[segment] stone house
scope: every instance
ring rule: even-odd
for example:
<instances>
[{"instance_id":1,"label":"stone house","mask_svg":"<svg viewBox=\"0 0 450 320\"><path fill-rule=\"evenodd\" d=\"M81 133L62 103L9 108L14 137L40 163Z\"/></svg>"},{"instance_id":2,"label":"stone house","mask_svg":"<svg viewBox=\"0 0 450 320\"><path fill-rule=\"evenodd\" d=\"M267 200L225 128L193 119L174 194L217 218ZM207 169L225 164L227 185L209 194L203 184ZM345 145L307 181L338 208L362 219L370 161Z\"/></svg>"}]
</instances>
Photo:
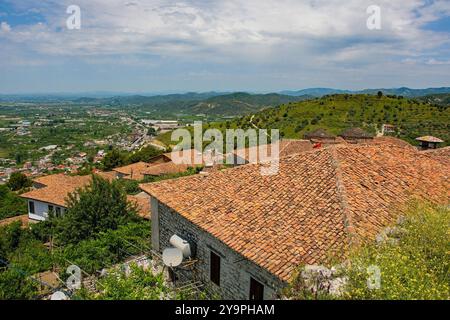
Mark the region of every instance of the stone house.
<instances>
[{"instance_id":1,"label":"stone house","mask_svg":"<svg viewBox=\"0 0 450 320\"><path fill-rule=\"evenodd\" d=\"M411 149L392 145L362 145L344 144L317 149L280 158L279 172L271 176L262 176L259 168L265 164L249 164L207 174L141 185L141 189L151 196L152 241L153 249L159 252L172 246L170 239L174 234L188 242L192 253L181 265L172 269L171 276L178 281L201 281L212 291L227 299L274 299L283 287L287 286L301 265L320 265L330 257L344 259L350 247L362 241L372 240L387 226L396 222L406 203L413 198L448 204L448 191L450 187L450 164L440 158Z\"/></svg>"}]
</instances>

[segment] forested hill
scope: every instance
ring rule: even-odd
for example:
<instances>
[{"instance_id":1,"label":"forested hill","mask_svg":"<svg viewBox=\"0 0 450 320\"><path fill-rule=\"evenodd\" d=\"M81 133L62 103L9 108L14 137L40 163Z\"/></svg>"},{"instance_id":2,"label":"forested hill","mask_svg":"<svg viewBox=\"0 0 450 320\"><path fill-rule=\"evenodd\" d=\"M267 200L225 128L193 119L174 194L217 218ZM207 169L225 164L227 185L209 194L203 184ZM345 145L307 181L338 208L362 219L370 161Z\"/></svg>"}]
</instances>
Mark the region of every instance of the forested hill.
<instances>
[{"instance_id":1,"label":"forested hill","mask_svg":"<svg viewBox=\"0 0 450 320\"><path fill-rule=\"evenodd\" d=\"M428 95L423 97L417 98L421 101L438 105L447 106L449 106L450 104L450 94L448 93L446 94L440 94Z\"/></svg>"},{"instance_id":2,"label":"forested hill","mask_svg":"<svg viewBox=\"0 0 450 320\"><path fill-rule=\"evenodd\" d=\"M123 96L119 97L98 99L84 98L78 99L76 103L88 103L109 108L119 107L136 108L144 111L148 111L162 115L171 115L175 114L194 115L201 114L218 117L225 116L232 117L239 116L260 111L266 108L274 107L286 103L300 101L312 98L311 96L290 96L273 93L269 94L252 94L241 92L226 94L220 94L212 92L201 94L196 93L178 94L159 96Z\"/></svg>"},{"instance_id":3,"label":"forested hill","mask_svg":"<svg viewBox=\"0 0 450 320\"><path fill-rule=\"evenodd\" d=\"M228 116L243 115L257 112L262 110L262 109L274 107L282 104L310 99L310 96L298 96L298 97L276 94L275 93L269 94L250 94L241 92L243 93L236 93L212 97L206 100L197 103L190 108L190 112L195 113L201 113L209 115L217 115Z\"/></svg>"},{"instance_id":4,"label":"forested hill","mask_svg":"<svg viewBox=\"0 0 450 320\"><path fill-rule=\"evenodd\" d=\"M340 94L299 102L293 102L285 104L277 108L271 108L255 114L246 116L230 121L213 124L214 127L225 128L248 128L252 126L251 122L260 128L278 128L283 136L287 138L302 138L306 132L319 128L326 128L330 133L338 134L348 127L361 127L370 132L374 133L381 128L381 124L393 124L399 128L399 136L411 143L415 143L414 138L425 135L433 135L445 140L447 145L450 143L450 106L438 105L407 98L391 96L362 95Z\"/></svg>"}]
</instances>

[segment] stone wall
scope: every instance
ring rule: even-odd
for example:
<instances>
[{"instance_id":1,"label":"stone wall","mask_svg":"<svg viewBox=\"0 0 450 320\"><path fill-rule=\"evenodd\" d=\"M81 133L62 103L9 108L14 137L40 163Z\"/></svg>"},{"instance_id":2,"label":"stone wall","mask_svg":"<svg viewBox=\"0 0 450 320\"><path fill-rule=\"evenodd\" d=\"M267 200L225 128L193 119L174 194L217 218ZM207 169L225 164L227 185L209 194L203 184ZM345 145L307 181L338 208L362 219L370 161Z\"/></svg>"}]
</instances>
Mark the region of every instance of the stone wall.
<instances>
[{"instance_id":1,"label":"stone wall","mask_svg":"<svg viewBox=\"0 0 450 320\"><path fill-rule=\"evenodd\" d=\"M217 239L154 198L152 198L152 225L158 222L159 236L153 238L153 248L158 247L161 253L165 248L171 247L169 240L172 235L176 234L182 238L191 242L194 246L194 257L197 261L192 268L184 268L183 265L174 269L176 275L179 281L194 280L203 282L210 291L225 299L232 299L249 300L250 280L251 277L263 284L264 284L264 299L274 299L277 291L282 288L285 284L266 270L260 267L233 250ZM221 256L220 275L220 287L210 281L210 253L211 251Z\"/></svg>"}]
</instances>

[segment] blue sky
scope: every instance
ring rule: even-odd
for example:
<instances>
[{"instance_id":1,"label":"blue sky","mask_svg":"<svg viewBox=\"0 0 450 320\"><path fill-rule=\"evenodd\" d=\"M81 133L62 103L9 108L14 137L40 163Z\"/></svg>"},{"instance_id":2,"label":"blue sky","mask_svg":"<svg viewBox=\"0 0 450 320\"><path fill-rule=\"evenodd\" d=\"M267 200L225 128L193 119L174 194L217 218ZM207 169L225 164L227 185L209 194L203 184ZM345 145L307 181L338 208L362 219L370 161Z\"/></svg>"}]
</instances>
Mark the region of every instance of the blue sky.
<instances>
[{"instance_id":1,"label":"blue sky","mask_svg":"<svg viewBox=\"0 0 450 320\"><path fill-rule=\"evenodd\" d=\"M327 87L350 89L409 86L414 88L450 86L450 0L229 0L225 1L209 0L174 1L166 0L13 0L0 0L0 93L75 92L100 91L134 92L227 91L241 90L254 91L274 91L312 87ZM81 30L70 30L66 28L67 6L77 4L81 10ZM381 8L381 30L369 30L365 24L369 16L365 10L374 3Z\"/></svg>"}]
</instances>

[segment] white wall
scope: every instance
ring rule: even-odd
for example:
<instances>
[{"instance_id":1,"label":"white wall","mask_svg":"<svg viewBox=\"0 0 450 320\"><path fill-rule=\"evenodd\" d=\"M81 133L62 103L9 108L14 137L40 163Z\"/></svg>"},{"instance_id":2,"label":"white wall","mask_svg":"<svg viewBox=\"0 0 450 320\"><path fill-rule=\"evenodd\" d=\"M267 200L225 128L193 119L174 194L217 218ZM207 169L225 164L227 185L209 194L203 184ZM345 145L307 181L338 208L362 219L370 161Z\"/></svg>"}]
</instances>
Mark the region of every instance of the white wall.
<instances>
[{"instance_id":1,"label":"white wall","mask_svg":"<svg viewBox=\"0 0 450 320\"><path fill-rule=\"evenodd\" d=\"M39 201L33 200L28 200L28 211L30 211L30 207L29 203L34 201L34 214L30 212L28 212L29 218L33 220L43 221L47 219L48 217L48 208L49 204L47 203ZM61 213L64 213L65 208L61 207ZM54 209L55 211L58 206L51 204L50 205L54 205Z\"/></svg>"}]
</instances>

